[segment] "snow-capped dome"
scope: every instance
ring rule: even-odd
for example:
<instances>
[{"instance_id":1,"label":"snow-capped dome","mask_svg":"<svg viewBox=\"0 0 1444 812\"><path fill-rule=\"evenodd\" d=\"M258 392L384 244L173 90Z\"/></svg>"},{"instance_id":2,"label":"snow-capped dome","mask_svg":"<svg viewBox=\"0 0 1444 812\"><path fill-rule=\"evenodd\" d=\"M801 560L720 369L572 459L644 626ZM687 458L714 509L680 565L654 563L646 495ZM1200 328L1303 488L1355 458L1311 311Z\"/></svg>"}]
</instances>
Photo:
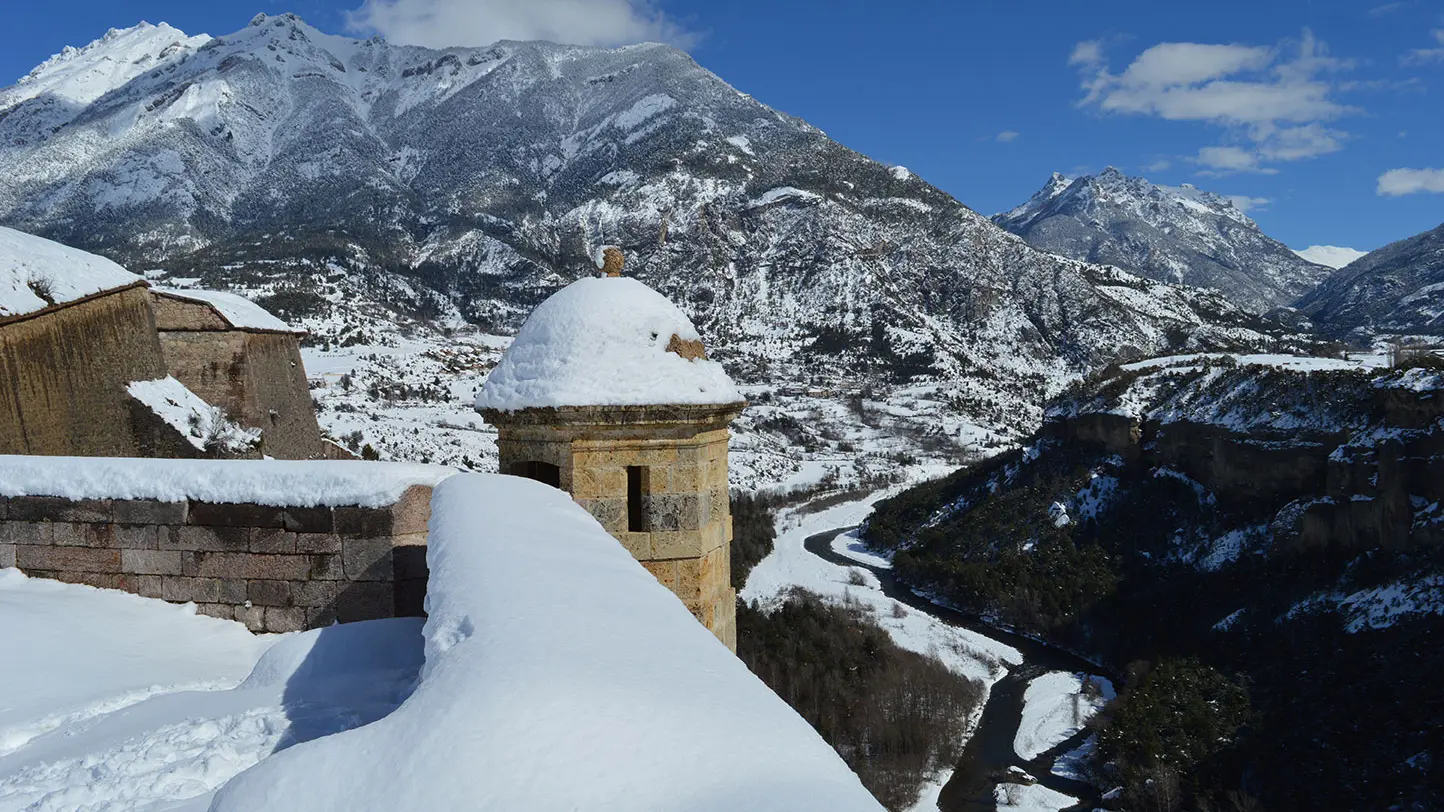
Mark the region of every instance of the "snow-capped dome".
<instances>
[{"instance_id":1,"label":"snow-capped dome","mask_svg":"<svg viewBox=\"0 0 1444 812\"><path fill-rule=\"evenodd\" d=\"M723 404L743 400L725 371L715 361L693 356L701 340L692 322L668 299L634 278L583 278L551 296L531 314L477 396L476 408L515 411L523 408L602 405Z\"/></svg>"},{"instance_id":2,"label":"snow-capped dome","mask_svg":"<svg viewBox=\"0 0 1444 812\"><path fill-rule=\"evenodd\" d=\"M139 283L143 280L109 259L23 232L0 226L0 319L36 311L52 305L65 303L108 290L125 287Z\"/></svg>"}]
</instances>

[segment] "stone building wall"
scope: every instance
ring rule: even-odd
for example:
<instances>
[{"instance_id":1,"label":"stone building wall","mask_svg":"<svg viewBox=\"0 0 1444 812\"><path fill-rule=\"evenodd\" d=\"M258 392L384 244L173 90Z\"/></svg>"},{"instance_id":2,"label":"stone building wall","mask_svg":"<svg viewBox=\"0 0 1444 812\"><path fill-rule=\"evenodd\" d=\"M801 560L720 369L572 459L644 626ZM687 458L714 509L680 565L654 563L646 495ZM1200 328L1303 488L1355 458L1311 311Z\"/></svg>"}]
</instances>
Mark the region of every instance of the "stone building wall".
<instances>
[{"instance_id":1,"label":"stone building wall","mask_svg":"<svg viewBox=\"0 0 1444 812\"><path fill-rule=\"evenodd\" d=\"M136 285L0 322L0 454L147 456L156 452L143 446L132 427L132 411L126 383L165 377L166 369L146 288Z\"/></svg>"},{"instance_id":2,"label":"stone building wall","mask_svg":"<svg viewBox=\"0 0 1444 812\"><path fill-rule=\"evenodd\" d=\"M194 602L202 614L241 621L254 631L283 632L327 626L332 623L422 614L427 573L425 547L431 488L413 485L391 507L285 507L193 501L113 500L73 500L42 496L0 496L0 568L16 566L31 576L121 590L174 602Z\"/></svg>"},{"instance_id":3,"label":"stone building wall","mask_svg":"<svg viewBox=\"0 0 1444 812\"><path fill-rule=\"evenodd\" d=\"M727 645L735 650L735 592L730 583L730 543L732 536L727 470L728 424L743 405L728 406L571 407L558 409L530 409L512 413L486 412L486 419L497 427L500 471L542 479L534 465L555 466L556 484L592 514L647 569L679 597L691 612Z\"/></svg>"},{"instance_id":4,"label":"stone building wall","mask_svg":"<svg viewBox=\"0 0 1444 812\"><path fill-rule=\"evenodd\" d=\"M204 400L225 410L237 423L262 430L262 452L277 459L320 459L326 455L305 375L297 335L290 333L235 329L209 305L156 293L153 298L160 343L169 373Z\"/></svg>"}]
</instances>

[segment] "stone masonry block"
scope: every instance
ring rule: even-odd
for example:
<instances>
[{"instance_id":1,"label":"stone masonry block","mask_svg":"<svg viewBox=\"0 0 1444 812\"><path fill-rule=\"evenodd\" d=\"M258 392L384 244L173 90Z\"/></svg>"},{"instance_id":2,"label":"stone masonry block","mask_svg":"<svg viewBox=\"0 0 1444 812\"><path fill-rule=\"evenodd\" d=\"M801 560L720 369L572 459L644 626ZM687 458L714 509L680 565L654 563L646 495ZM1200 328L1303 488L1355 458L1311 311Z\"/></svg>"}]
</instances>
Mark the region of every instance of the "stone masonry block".
<instances>
[{"instance_id":1,"label":"stone masonry block","mask_svg":"<svg viewBox=\"0 0 1444 812\"><path fill-rule=\"evenodd\" d=\"M51 570L63 572L116 573L120 571L120 551L113 549L99 549L80 547L35 546L17 546L17 564L22 569Z\"/></svg>"},{"instance_id":2,"label":"stone masonry block","mask_svg":"<svg viewBox=\"0 0 1444 812\"><path fill-rule=\"evenodd\" d=\"M694 558L700 556L703 552L703 535L696 531L676 531L672 532L655 532L651 534L652 540L652 559L673 559Z\"/></svg>"},{"instance_id":3,"label":"stone masonry block","mask_svg":"<svg viewBox=\"0 0 1444 812\"><path fill-rule=\"evenodd\" d=\"M297 556L218 552L214 553L201 552L196 554L196 571L200 577L284 580L302 580L309 576L310 563L306 556Z\"/></svg>"},{"instance_id":4,"label":"stone masonry block","mask_svg":"<svg viewBox=\"0 0 1444 812\"><path fill-rule=\"evenodd\" d=\"M341 553L341 541L339 537L330 533L303 533L296 533L296 552L301 553Z\"/></svg>"},{"instance_id":5,"label":"stone masonry block","mask_svg":"<svg viewBox=\"0 0 1444 812\"><path fill-rule=\"evenodd\" d=\"M373 538L349 539L343 541L343 563L345 575L349 581L390 581L393 575L392 541L388 538Z\"/></svg>"},{"instance_id":6,"label":"stone masonry block","mask_svg":"<svg viewBox=\"0 0 1444 812\"><path fill-rule=\"evenodd\" d=\"M16 545L7 543L0 543L0 569L11 568L16 566Z\"/></svg>"},{"instance_id":7,"label":"stone masonry block","mask_svg":"<svg viewBox=\"0 0 1444 812\"><path fill-rule=\"evenodd\" d=\"M334 515L331 507L311 507L307 508L293 507L286 507L282 513L282 526L289 531L299 533L331 533L334 528Z\"/></svg>"},{"instance_id":8,"label":"stone masonry block","mask_svg":"<svg viewBox=\"0 0 1444 812\"><path fill-rule=\"evenodd\" d=\"M264 616L266 610L263 606L234 606L234 619L244 624L253 632L260 632L265 631Z\"/></svg>"},{"instance_id":9,"label":"stone masonry block","mask_svg":"<svg viewBox=\"0 0 1444 812\"><path fill-rule=\"evenodd\" d=\"M159 543L159 531L157 527L149 525L115 525L113 529L115 546L122 549L139 550L157 550Z\"/></svg>"},{"instance_id":10,"label":"stone masonry block","mask_svg":"<svg viewBox=\"0 0 1444 812\"><path fill-rule=\"evenodd\" d=\"M0 521L8 520L9 510L9 497L4 495L0 495Z\"/></svg>"},{"instance_id":11,"label":"stone masonry block","mask_svg":"<svg viewBox=\"0 0 1444 812\"><path fill-rule=\"evenodd\" d=\"M248 503L225 503L191 502L188 510L187 524L196 526L253 528L260 527L284 528L284 508Z\"/></svg>"},{"instance_id":12,"label":"stone masonry block","mask_svg":"<svg viewBox=\"0 0 1444 812\"><path fill-rule=\"evenodd\" d=\"M215 579L217 583L217 594L220 602L234 604L242 604L248 600L248 581L241 579Z\"/></svg>"},{"instance_id":13,"label":"stone masonry block","mask_svg":"<svg viewBox=\"0 0 1444 812\"><path fill-rule=\"evenodd\" d=\"M152 525L180 525L186 522L187 502L163 502L148 500L114 500L112 507L113 520L119 524Z\"/></svg>"},{"instance_id":14,"label":"stone masonry block","mask_svg":"<svg viewBox=\"0 0 1444 812\"><path fill-rule=\"evenodd\" d=\"M392 535L393 529L394 514L390 509L347 506L334 508L335 530L340 536L373 538Z\"/></svg>"},{"instance_id":15,"label":"stone masonry block","mask_svg":"<svg viewBox=\"0 0 1444 812\"><path fill-rule=\"evenodd\" d=\"M248 528L240 527L194 526L184 526L176 528L163 528L158 548L203 552L233 552L248 551L250 547L250 532Z\"/></svg>"},{"instance_id":16,"label":"stone masonry block","mask_svg":"<svg viewBox=\"0 0 1444 812\"><path fill-rule=\"evenodd\" d=\"M225 604L208 603L206 604L198 604L196 610L197 614L212 617L228 620L236 619L236 607Z\"/></svg>"},{"instance_id":17,"label":"stone masonry block","mask_svg":"<svg viewBox=\"0 0 1444 812\"><path fill-rule=\"evenodd\" d=\"M626 532L615 534L621 544L638 560L646 560L654 558L652 543L652 534L643 532L639 533Z\"/></svg>"},{"instance_id":18,"label":"stone masonry block","mask_svg":"<svg viewBox=\"0 0 1444 812\"><path fill-rule=\"evenodd\" d=\"M116 573L72 571L67 570L51 572L47 577L51 579L68 583L85 585L103 589L129 590L129 586L125 580L126 576Z\"/></svg>"},{"instance_id":19,"label":"stone masonry block","mask_svg":"<svg viewBox=\"0 0 1444 812\"><path fill-rule=\"evenodd\" d=\"M163 577L156 575L137 575L134 579L135 593L143 597L160 599L162 595Z\"/></svg>"},{"instance_id":20,"label":"stone masonry block","mask_svg":"<svg viewBox=\"0 0 1444 812\"><path fill-rule=\"evenodd\" d=\"M425 486L414 485L409 487L391 509L392 518L391 535L396 536L427 532L430 515L432 488Z\"/></svg>"},{"instance_id":21,"label":"stone masonry block","mask_svg":"<svg viewBox=\"0 0 1444 812\"><path fill-rule=\"evenodd\" d=\"M394 591L391 584L378 582L349 582L336 601L336 615L339 622L348 622L385 618L394 616Z\"/></svg>"},{"instance_id":22,"label":"stone masonry block","mask_svg":"<svg viewBox=\"0 0 1444 812\"><path fill-rule=\"evenodd\" d=\"M26 521L100 522L109 522L111 518L111 500L82 500L74 501L58 497L42 496L14 496L9 498L8 519Z\"/></svg>"},{"instance_id":23,"label":"stone masonry block","mask_svg":"<svg viewBox=\"0 0 1444 812\"><path fill-rule=\"evenodd\" d=\"M309 579L317 581L341 581L346 580L343 563L343 555L338 554L318 554L308 556L310 562Z\"/></svg>"},{"instance_id":24,"label":"stone masonry block","mask_svg":"<svg viewBox=\"0 0 1444 812\"><path fill-rule=\"evenodd\" d=\"M333 604L321 607L309 607L305 608L306 616L306 628L311 629L325 628L338 622L336 606Z\"/></svg>"},{"instance_id":25,"label":"stone masonry block","mask_svg":"<svg viewBox=\"0 0 1444 812\"><path fill-rule=\"evenodd\" d=\"M254 605L273 607L287 607L292 605L291 584L287 581L261 580L253 580L248 582L248 589L247 598Z\"/></svg>"},{"instance_id":26,"label":"stone masonry block","mask_svg":"<svg viewBox=\"0 0 1444 812\"><path fill-rule=\"evenodd\" d=\"M250 532L250 551L258 553L296 553L296 534L285 530L270 528L252 528Z\"/></svg>"},{"instance_id":27,"label":"stone masonry block","mask_svg":"<svg viewBox=\"0 0 1444 812\"><path fill-rule=\"evenodd\" d=\"M284 608L272 606L265 607L264 618L265 631L272 633L283 633L300 631L306 628L306 616L304 608Z\"/></svg>"},{"instance_id":28,"label":"stone masonry block","mask_svg":"<svg viewBox=\"0 0 1444 812\"><path fill-rule=\"evenodd\" d=\"M19 544L35 546L49 545L53 543L53 523L45 522L9 521L0 524L0 544Z\"/></svg>"},{"instance_id":29,"label":"stone masonry block","mask_svg":"<svg viewBox=\"0 0 1444 812\"><path fill-rule=\"evenodd\" d=\"M429 573L426 556L426 547L417 545L405 545L399 544L392 549L393 567L393 580L425 579Z\"/></svg>"},{"instance_id":30,"label":"stone masonry block","mask_svg":"<svg viewBox=\"0 0 1444 812\"><path fill-rule=\"evenodd\" d=\"M292 583L291 594L294 605L310 608L334 607L342 594L352 584L342 581L300 581Z\"/></svg>"},{"instance_id":31,"label":"stone masonry block","mask_svg":"<svg viewBox=\"0 0 1444 812\"><path fill-rule=\"evenodd\" d=\"M577 499L578 504L585 509L610 533L614 534L625 531L627 526L626 499Z\"/></svg>"},{"instance_id":32,"label":"stone masonry block","mask_svg":"<svg viewBox=\"0 0 1444 812\"><path fill-rule=\"evenodd\" d=\"M170 602L221 603L236 603L221 600L220 580L213 578L176 577L163 577L161 585L161 598Z\"/></svg>"},{"instance_id":33,"label":"stone masonry block","mask_svg":"<svg viewBox=\"0 0 1444 812\"><path fill-rule=\"evenodd\" d=\"M698 494L653 494L643 497L643 506L649 521L649 529L655 532L662 532L686 530L698 530L701 526L701 501Z\"/></svg>"},{"instance_id":34,"label":"stone masonry block","mask_svg":"<svg viewBox=\"0 0 1444 812\"><path fill-rule=\"evenodd\" d=\"M122 572L146 575L180 575L182 571L181 555L179 551L121 549L121 568Z\"/></svg>"},{"instance_id":35,"label":"stone masonry block","mask_svg":"<svg viewBox=\"0 0 1444 812\"><path fill-rule=\"evenodd\" d=\"M642 561L642 566L654 575L661 584L669 589L674 589L677 581L676 562L672 561Z\"/></svg>"}]
</instances>

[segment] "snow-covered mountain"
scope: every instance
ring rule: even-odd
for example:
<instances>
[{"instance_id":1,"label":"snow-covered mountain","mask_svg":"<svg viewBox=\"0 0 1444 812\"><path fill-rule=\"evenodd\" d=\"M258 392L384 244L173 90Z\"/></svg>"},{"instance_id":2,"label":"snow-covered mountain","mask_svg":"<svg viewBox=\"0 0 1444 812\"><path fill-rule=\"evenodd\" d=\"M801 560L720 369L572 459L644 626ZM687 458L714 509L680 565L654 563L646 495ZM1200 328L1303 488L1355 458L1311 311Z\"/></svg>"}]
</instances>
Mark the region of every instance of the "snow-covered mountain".
<instances>
[{"instance_id":1,"label":"snow-covered mountain","mask_svg":"<svg viewBox=\"0 0 1444 812\"><path fill-rule=\"evenodd\" d=\"M1356 330L1364 336L1375 333L1400 334L1444 335L1444 223L1434 229L1391 244L1369 253L1338 272L1301 300L1298 306L1325 333L1343 337Z\"/></svg>"},{"instance_id":2,"label":"snow-covered mountain","mask_svg":"<svg viewBox=\"0 0 1444 812\"><path fill-rule=\"evenodd\" d=\"M738 458L778 475L800 471L796 446L819 459L864 456L841 448L869 448L879 461L921 449L944 455L1018 436L1038 423L1043 399L1089 369L1113 360L1183 346L1200 349L1259 344L1248 317L1217 294L1168 285L1035 250L909 172L877 163L739 92L674 48L653 44L607 49L516 42L436 50L326 35L293 16L257 16L249 27L223 38L191 37L162 24L112 32L86 48L62 52L0 95L0 222L105 254L174 285L203 284L244 291L314 332L308 367L333 385L320 391L323 426L396 456L485 463L491 445L465 404L505 339L541 298L593 270L598 245L620 244L629 256L627 270L681 305L755 405L739 424Z\"/></svg>"},{"instance_id":3,"label":"snow-covered mountain","mask_svg":"<svg viewBox=\"0 0 1444 812\"><path fill-rule=\"evenodd\" d=\"M1110 167L1098 174L1069 179L1056 172L1040 191L1018 208L994 216L993 221L1039 248L1076 259L1111 264L1152 279L1218 289L1243 308L1259 313L1292 302L1327 276L1329 269L1273 240L1227 198L1186 184L1176 187L1158 185Z\"/></svg>"},{"instance_id":4,"label":"snow-covered mountain","mask_svg":"<svg viewBox=\"0 0 1444 812\"><path fill-rule=\"evenodd\" d=\"M1367 252L1347 247L1323 245L1314 245L1305 249L1293 251L1298 256L1310 262L1338 270L1344 267L1367 254Z\"/></svg>"}]
</instances>

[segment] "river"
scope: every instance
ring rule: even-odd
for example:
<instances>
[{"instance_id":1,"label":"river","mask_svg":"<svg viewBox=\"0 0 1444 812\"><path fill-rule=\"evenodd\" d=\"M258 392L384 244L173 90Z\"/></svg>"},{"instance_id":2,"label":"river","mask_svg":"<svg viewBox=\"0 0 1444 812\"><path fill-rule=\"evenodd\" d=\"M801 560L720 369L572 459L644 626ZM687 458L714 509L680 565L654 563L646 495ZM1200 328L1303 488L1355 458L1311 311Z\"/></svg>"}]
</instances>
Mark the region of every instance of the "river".
<instances>
[{"instance_id":1,"label":"river","mask_svg":"<svg viewBox=\"0 0 1444 812\"><path fill-rule=\"evenodd\" d=\"M1118 684L1113 674L1077 654L1022 635L988 625L978 617L935 604L898 582L891 569L869 565L835 552L830 545L835 537L856 528L843 527L807 536L803 546L810 553L836 565L865 568L876 576L884 593L892 599L950 625L961 627L1011 646L1020 652L1024 659L993 686L978 725L965 748L951 780L945 785L939 800L940 812L959 812L997 808L992 791L997 781L1011 766L1025 770L1043 786L1080 800L1071 810L1090 810L1099 802L1099 790L1088 784L1051 774L1054 758L1080 745L1090 735L1086 729L1030 761L1021 759L1014 750L1014 739L1022 718L1025 691L1030 680L1050 671L1079 672L1104 676Z\"/></svg>"}]
</instances>

